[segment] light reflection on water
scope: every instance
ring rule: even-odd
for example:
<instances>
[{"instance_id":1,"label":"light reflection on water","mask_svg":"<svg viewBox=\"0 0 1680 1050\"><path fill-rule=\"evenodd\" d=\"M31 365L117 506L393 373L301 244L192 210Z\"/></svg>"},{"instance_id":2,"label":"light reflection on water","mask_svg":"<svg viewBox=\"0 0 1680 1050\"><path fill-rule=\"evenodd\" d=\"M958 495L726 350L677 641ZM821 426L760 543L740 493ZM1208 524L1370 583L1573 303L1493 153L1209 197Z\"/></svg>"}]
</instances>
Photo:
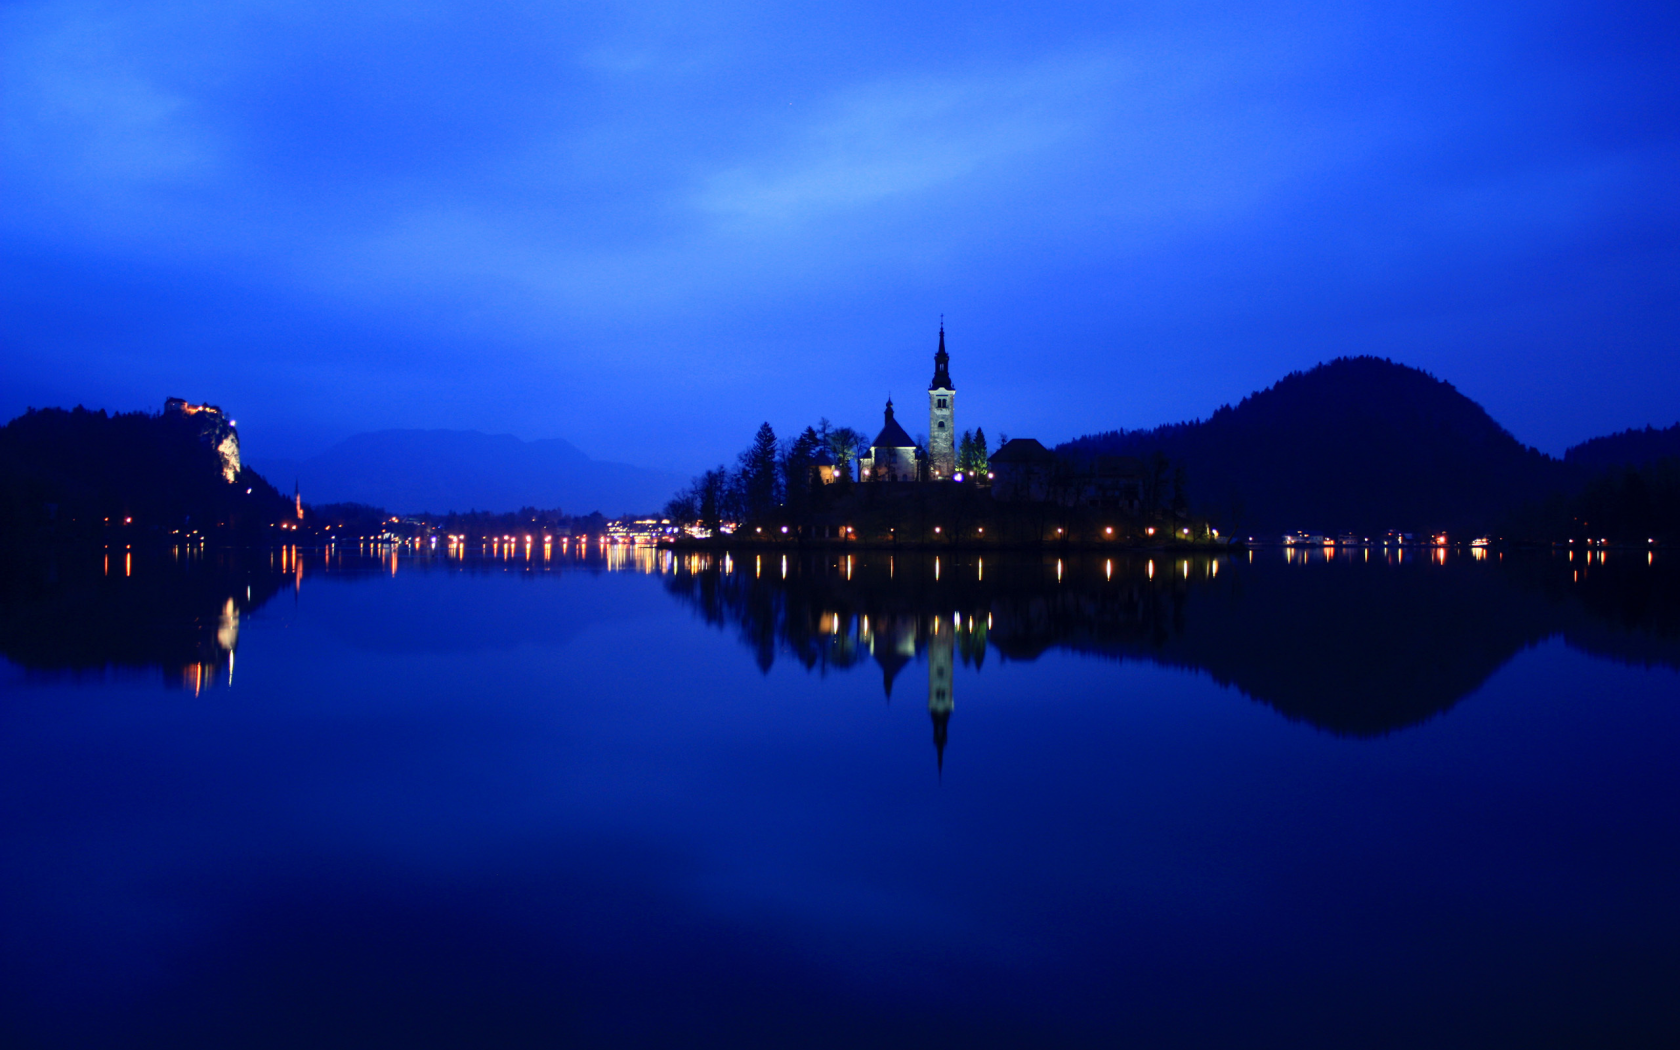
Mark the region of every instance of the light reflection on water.
<instances>
[{"instance_id":1,"label":"light reflection on water","mask_svg":"<svg viewBox=\"0 0 1680 1050\"><path fill-rule=\"evenodd\" d=\"M9 663L0 747L4 1025L8 1045L920 1045L1416 1045L1647 1042L1673 1032L1680 879L1676 587L1652 551L1540 554L1268 548L1229 556L676 550L570 543L525 545L523 536L485 551L282 550L73 558L7 567L0 641Z\"/></svg>"}]
</instances>

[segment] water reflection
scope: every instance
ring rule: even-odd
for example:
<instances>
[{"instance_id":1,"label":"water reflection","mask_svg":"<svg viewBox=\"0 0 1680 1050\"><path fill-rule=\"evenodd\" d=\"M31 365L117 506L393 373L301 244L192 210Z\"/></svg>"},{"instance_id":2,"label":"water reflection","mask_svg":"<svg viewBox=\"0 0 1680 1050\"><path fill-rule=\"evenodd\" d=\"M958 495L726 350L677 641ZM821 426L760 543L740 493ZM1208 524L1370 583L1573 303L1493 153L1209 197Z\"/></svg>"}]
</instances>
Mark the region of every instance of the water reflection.
<instances>
[{"instance_id":1,"label":"water reflection","mask_svg":"<svg viewBox=\"0 0 1680 1050\"><path fill-rule=\"evenodd\" d=\"M1680 667L1680 614L1667 568L1645 554L1596 563L1586 577L1565 556L1454 554L1442 550L1408 561L1397 551L1373 559L1345 551L1263 551L1231 556L989 556L984 559L877 553L795 556L783 574L736 573L730 556L690 555L672 565L665 586L714 624L733 627L764 671L782 654L819 673L874 663L890 701L896 679L913 661L925 661L936 745L942 758L954 701L951 667L956 660L978 672L991 651L1004 660L1029 661L1054 648L1105 659L1139 659L1205 673L1288 716L1338 734L1370 737L1417 725L1453 707L1519 651L1560 633L1576 649L1638 664Z\"/></svg>"},{"instance_id":2,"label":"water reflection","mask_svg":"<svg viewBox=\"0 0 1680 1050\"><path fill-rule=\"evenodd\" d=\"M765 672L781 657L821 674L873 666L888 702L910 666L923 663L937 763L942 763L955 703L955 666L979 673L989 658L1030 662L1052 648L1100 659L1139 660L1202 672L1287 716L1337 734L1369 737L1419 724L1453 707L1519 651L1558 634L1578 650L1638 665L1680 667L1680 593L1667 560L1647 551L1513 554L1478 550L1407 558L1402 550L1263 550L1226 556L855 553L694 552L575 541L546 549L519 539L476 554L450 542L443 550L401 551L394 548L47 552L5 559L0 574L0 653L33 675L160 668L166 681L198 692L231 680L242 620L283 590L300 593L306 578L384 580L402 571L555 575L569 571L651 573L708 622L733 631ZM479 631L448 630L451 648L473 647Z\"/></svg>"},{"instance_id":3,"label":"water reflection","mask_svg":"<svg viewBox=\"0 0 1680 1050\"><path fill-rule=\"evenodd\" d=\"M722 553L526 544L496 550L175 552L85 552L0 564L0 654L40 675L129 667L223 684L242 643L233 697L131 704L143 691L19 687L6 696L0 920L9 1046L225 1046L230 1026L259 1018L269 1045L688 1045L698 1030L730 1045L1454 1045L1493 1030L1522 1045L1672 1044L1676 906L1674 675L1633 672L1577 653L1676 668L1676 590L1662 551L1487 557L1245 552L1229 558L828 555ZM1558 635L1568 642L1525 655L1436 730L1372 746L1289 726L1273 710L1343 735L1388 732L1448 710L1523 646ZM933 770L946 759L977 773L937 786Z\"/></svg>"},{"instance_id":4,"label":"water reflection","mask_svg":"<svg viewBox=\"0 0 1680 1050\"><path fill-rule=\"evenodd\" d=\"M284 589L301 585L301 560L293 548L257 552L233 550L213 551L184 547L161 550L39 551L0 560L0 653L33 676L102 676L161 671L164 684L198 692L232 683L242 620Z\"/></svg>"}]
</instances>

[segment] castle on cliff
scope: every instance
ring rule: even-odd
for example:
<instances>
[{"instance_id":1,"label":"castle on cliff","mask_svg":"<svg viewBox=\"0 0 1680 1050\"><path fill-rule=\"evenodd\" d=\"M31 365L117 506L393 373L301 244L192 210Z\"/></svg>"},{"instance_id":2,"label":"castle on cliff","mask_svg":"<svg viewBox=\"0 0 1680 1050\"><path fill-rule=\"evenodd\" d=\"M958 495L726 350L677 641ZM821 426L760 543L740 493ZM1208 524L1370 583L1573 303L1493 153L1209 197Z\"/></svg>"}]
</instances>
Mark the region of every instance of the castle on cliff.
<instances>
[{"instance_id":1,"label":"castle on cliff","mask_svg":"<svg viewBox=\"0 0 1680 1050\"><path fill-rule=\"evenodd\" d=\"M195 427L200 441L214 448L220 458L221 471L225 481L232 483L237 479L241 469L239 440L234 421L227 418L220 407L206 403L195 405L178 396L165 399L164 416L185 420Z\"/></svg>"}]
</instances>

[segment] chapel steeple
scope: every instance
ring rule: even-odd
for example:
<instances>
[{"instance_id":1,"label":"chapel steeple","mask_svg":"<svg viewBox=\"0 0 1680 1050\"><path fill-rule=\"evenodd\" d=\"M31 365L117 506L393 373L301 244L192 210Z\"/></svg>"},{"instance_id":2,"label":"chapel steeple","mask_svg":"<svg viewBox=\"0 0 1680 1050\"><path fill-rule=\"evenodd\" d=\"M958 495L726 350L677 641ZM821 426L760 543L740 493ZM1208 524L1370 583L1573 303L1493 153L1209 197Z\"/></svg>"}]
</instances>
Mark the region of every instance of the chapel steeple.
<instances>
[{"instance_id":1,"label":"chapel steeple","mask_svg":"<svg viewBox=\"0 0 1680 1050\"><path fill-rule=\"evenodd\" d=\"M949 356L945 347L943 323L941 318L938 347L935 357L935 373L929 387L930 391L938 389L954 390L948 371Z\"/></svg>"},{"instance_id":2,"label":"chapel steeple","mask_svg":"<svg viewBox=\"0 0 1680 1050\"><path fill-rule=\"evenodd\" d=\"M954 414L954 388L948 371L949 357L945 347L943 320L941 316L938 347L934 358L935 372L929 388L929 466L932 480L947 480L952 478L957 468L955 451Z\"/></svg>"}]
</instances>

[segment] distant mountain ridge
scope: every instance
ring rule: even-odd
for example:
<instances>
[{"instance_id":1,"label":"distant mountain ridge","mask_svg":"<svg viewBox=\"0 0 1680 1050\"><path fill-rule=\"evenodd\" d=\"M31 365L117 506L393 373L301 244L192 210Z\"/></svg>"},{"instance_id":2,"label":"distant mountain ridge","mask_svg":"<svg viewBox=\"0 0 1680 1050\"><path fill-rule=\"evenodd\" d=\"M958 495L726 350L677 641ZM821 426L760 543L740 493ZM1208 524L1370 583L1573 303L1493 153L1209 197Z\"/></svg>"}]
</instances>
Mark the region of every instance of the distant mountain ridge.
<instances>
[{"instance_id":1,"label":"distant mountain ridge","mask_svg":"<svg viewBox=\"0 0 1680 1050\"><path fill-rule=\"evenodd\" d=\"M1087 435L1059 446L1057 451L1076 456L1103 453L1149 457L1157 450L1186 467L1191 504L1241 533L1270 533L1293 529L1374 534L1385 530L1479 532L1494 528L1517 507L1569 487L1573 473L1561 462L1519 442L1479 405L1447 383L1417 369L1376 357L1344 357L1289 376L1233 406L1222 407L1205 421Z\"/></svg>"},{"instance_id":2,"label":"distant mountain ridge","mask_svg":"<svg viewBox=\"0 0 1680 1050\"><path fill-rule=\"evenodd\" d=\"M1664 429L1647 426L1643 430L1631 429L1619 433L1591 439L1566 450L1565 462L1573 466L1601 469L1621 467L1627 465L1640 466L1662 458L1680 456L1680 422Z\"/></svg>"},{"instance_id":3,"label":"distant mountain ridge","mask_svg":"<svg viewBox=\"0 0 1680 1050\"><path fill-rule=\"evenodd\" d=\"M360 502L403 513L481 510L506 513L523 507L558 508L580 515L598 510L610 516L654 511L687 479L676 473L593 459L563 439L525 441L511 435L492 435L476 431L399 429L361 433L345 439L316 456L300 461L264 460L261 469L284 490L295 478L307 503Z\"/></svg>"}]
</instances>

